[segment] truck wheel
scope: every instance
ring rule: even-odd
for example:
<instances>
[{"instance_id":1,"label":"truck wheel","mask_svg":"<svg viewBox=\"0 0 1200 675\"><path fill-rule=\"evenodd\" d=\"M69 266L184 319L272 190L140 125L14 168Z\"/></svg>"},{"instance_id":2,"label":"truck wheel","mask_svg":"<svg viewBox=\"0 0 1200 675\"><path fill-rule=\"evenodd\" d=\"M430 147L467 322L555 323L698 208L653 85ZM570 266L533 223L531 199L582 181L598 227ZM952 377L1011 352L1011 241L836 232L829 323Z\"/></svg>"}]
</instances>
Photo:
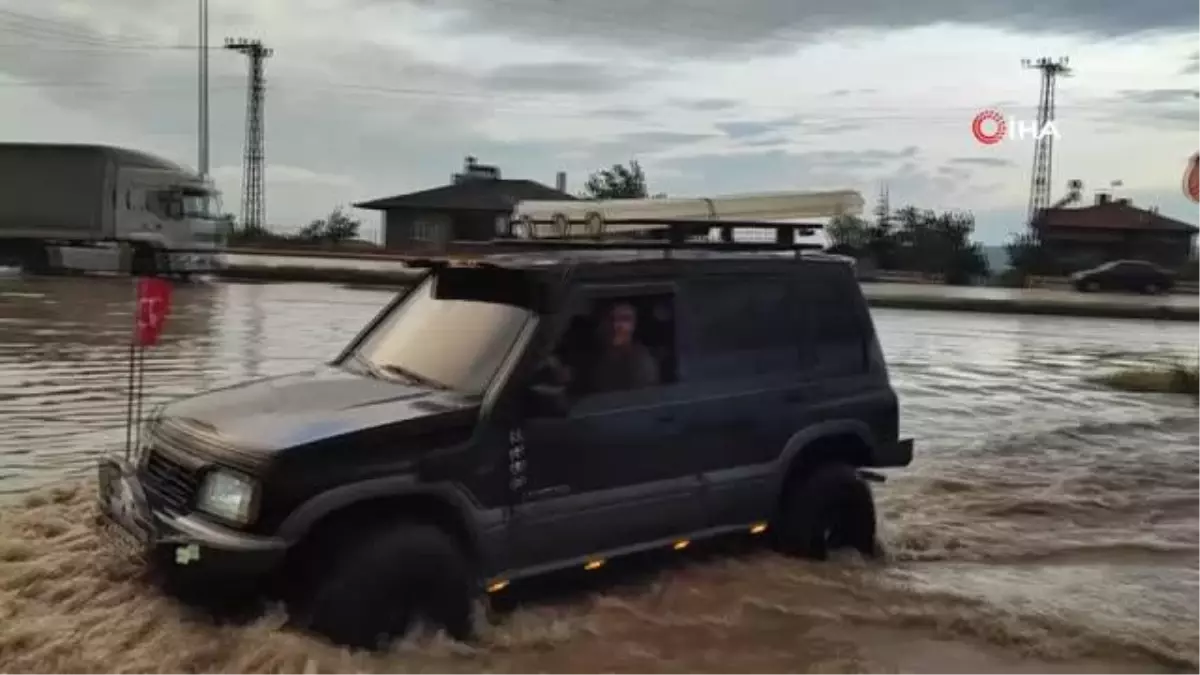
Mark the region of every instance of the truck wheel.
<instances>
[{"instance_id":1,"label":"truck wheel","mask_svg":"<svg viewBox=\"0 0 1200 675\"><path fill-rule=\"evenodd\" d=\"M50 273L52 269L48 247L39 242L32 242L27 245L17 249L18 253L17 259L23 271L28 274L35 275L44 275Z\"/></svg>"},{"instance_id":2,"label":"truck wheel","mask_svg":"<svg viewBox=\"0 0 1200 675\"><path fill-rule=\"evenodd\" d=\"M829 463L819 467L807 475L790 480L773 529L775 545L782 553L817 560L825 560L832 549L852 548L869 557L876 557L881 552L876 537L876 522L874 502L869 486L850 465L839 463Z\"/></svg>"},{"instance_id":3,"label":"truck wheel","mask_svg":"<svg viewBox=\"0 0 1200 675\"><path fill-rule=\"evenodd\" d=\"M454 541L437 527L421 524L406 524L367 534L349 545L345 554L330 567L329 575L317 585L314 595L305 604L299 621L309 629L339 644L364 649L374 649L406 634L419 618L445 630L453 638L461 640L470 638L475 585L466 561Z\"/></svg>"},{"instance_id":4,"label":"truck wheel","mask_svg":"<svg viewBox=\"0 0 1200 675\"><path fill-rule=\"evenodd\" d=\"M155 248L151 246L143 244L135 244L133 247L130 266L132 275L137 276L156 276L160 271L160 262L159 257Z\"/></svg>"}]
</instances>

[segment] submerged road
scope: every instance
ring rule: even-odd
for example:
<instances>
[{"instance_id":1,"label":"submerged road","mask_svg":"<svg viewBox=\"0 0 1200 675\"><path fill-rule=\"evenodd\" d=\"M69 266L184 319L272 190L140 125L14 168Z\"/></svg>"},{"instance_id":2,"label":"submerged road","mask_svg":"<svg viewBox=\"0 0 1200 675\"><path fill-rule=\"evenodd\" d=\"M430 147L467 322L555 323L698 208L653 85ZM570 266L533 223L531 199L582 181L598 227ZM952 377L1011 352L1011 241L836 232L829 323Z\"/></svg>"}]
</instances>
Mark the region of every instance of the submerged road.
<instances>
[{"instance_id":1,"label":"submerged road","mask_svg":"<svg viewBox=\"0 0 1200 675\"><path fill-rule=\"evenodd\" d=\"M1198 442L1196 406L1186 397L1123 394L1088 383L1087 376L1125 365L1196 357L1196 325L1187 323L909 311L875 308L874 316L902 404L902 431L918 440L917 462L877 489L883 537L894 558L883 567L806 566L773 558L683 571L654 587L564 609L526 609L510 622L504 649L452 657L433 652L407 653L401 662L339 656L314 641L264 626L243 634L236 628L202 628L98 563L96 545L83 528L90 510L86 497L64 492L29 507L0 512L1 540L22 546L0 556L0 603L22 617L21 649L0 634L0 670L27 670L44 656L70 670L104 670L104 658L120 659L130 670L304 670L310 657L327 669L521 670L844 670L1010 672L1192 670L1196 667ZM10 495L89 475L98 454L121 446L132 289L128 279L48 279L0 281L0 491ZM322 285L222 283L179 287L163 344L147 353L145 383L148 407L200 390L303 369L331 357L392 296L389 292ZM634 653L674 655L668 664L618 660ZM72 625L83 642L72 647L51 641ZM42 642L34 626L59 626ZM837 631L821 631L829 616L838 616ZM671 648L711 643L711 651Z\"/></svg>"}]
</instances>

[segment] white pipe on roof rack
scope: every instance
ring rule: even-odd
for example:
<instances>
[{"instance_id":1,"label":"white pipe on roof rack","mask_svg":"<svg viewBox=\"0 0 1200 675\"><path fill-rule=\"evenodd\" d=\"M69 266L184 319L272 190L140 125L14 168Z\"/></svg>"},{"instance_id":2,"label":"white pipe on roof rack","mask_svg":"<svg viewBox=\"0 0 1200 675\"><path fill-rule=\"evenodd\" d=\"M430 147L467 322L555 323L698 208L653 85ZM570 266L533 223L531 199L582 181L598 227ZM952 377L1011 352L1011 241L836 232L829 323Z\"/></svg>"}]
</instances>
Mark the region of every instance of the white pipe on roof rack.
<instances>
[{"instance_id":1,"label":"white pipe on roof rack","mask_svg":"<svg viewBox=\"0 0 1200 675\"><path fill-rule=\"evenodd\" d=\"M827 218L839 215L858 215L863 211L864 201L859 192L852 190L786 192L726 195L707 198L622 199L581 201L521 201L513 210L514 235L526 237L592 236L656 229L655 225L606 225L610 220L650 220L697 219L712 220L716 225L722 220L749 220L778 221L811 218Z\"/></svg>"}]
</instances>

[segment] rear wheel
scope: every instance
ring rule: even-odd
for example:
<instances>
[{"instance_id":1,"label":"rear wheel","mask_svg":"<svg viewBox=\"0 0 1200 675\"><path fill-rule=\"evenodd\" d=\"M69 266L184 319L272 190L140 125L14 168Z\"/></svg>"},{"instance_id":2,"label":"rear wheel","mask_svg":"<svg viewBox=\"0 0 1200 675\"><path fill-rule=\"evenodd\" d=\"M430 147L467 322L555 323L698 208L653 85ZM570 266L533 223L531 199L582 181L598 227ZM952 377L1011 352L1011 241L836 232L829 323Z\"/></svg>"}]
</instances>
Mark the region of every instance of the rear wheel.
<instances>
[{"instance_id":1,"label":"rear wheel","mask_svg":"<svg viewBox=\"0 0 1200 675\"><path fill-rule=\"evenodd\" d=\"M160 254L157 248L147 244L137 243L132 246L131 267L131 273L135 276L157 276L165 272L164 256Z\"/></svg>"},{"instance_id":2,"label":"rear wheel","mask_svg":"<svg viewBox=\"0 0 1200 675\"><path fill-rule=\"evenodd\" d=\"M41 242L31 241L27 242L17 242L5 251L4 261L17 264L25 273L35 275L48 274L52 269L48 247Z\"/></svg>"},{"instance_id":3,"label":"rear wheel","mask_svg":"<svg viewBox=\"0 0 1200 675\"><path fill-rule=\"evenodd\" d=\"M852 548L869 557L878 556L880 549L876 537L876 520L874 503L870 488L851 466L843 463L829 463L821 466L809 473L789 481L773 530L776 547L783 553L816 560L824 560L832 550Z\"/></svg>"},{"instance_id":4,"label":"rear wheel","mask_svg":"<svg viewBox=\"0 0 1200 675\"><path fill-rule=\"evenodd\" d=\"M422 620L442 629L456 639L467 639L471 633L475 585L467 562L453 539L435 526L417 523L407 523L366 533L343 549L323 580L319 580L308 598L293 602L292 616L303 626L340 644L358 648L373 649L405 634Z\"/></svg>"}]
</instances>

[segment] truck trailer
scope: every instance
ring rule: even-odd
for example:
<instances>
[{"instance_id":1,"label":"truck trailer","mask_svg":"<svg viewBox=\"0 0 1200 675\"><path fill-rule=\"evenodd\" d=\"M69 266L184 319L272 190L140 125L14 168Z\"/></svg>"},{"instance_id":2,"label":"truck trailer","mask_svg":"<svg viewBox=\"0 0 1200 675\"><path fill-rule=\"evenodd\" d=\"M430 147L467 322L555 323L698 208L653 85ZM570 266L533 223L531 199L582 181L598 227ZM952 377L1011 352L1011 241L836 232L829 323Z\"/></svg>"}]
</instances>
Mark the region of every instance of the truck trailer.
<instances>
[{"instance_id":1,"label":"truck trailer","mask_svg":"<svg viewBox=\"0 0 1200 675\"><path fill-rule=\"evenodd\" d=\"M117 245L121 252L122 268L137 274L188 274L210 269L216 255L203 253L204 249L220 250L229 228L220 211L220 195L210 180L175 162L139 150L101 145L32 143L0 143L0 258L15 262L32 271L50 271L56 248L64 247Z\"/></svg>"}]
</instances>

